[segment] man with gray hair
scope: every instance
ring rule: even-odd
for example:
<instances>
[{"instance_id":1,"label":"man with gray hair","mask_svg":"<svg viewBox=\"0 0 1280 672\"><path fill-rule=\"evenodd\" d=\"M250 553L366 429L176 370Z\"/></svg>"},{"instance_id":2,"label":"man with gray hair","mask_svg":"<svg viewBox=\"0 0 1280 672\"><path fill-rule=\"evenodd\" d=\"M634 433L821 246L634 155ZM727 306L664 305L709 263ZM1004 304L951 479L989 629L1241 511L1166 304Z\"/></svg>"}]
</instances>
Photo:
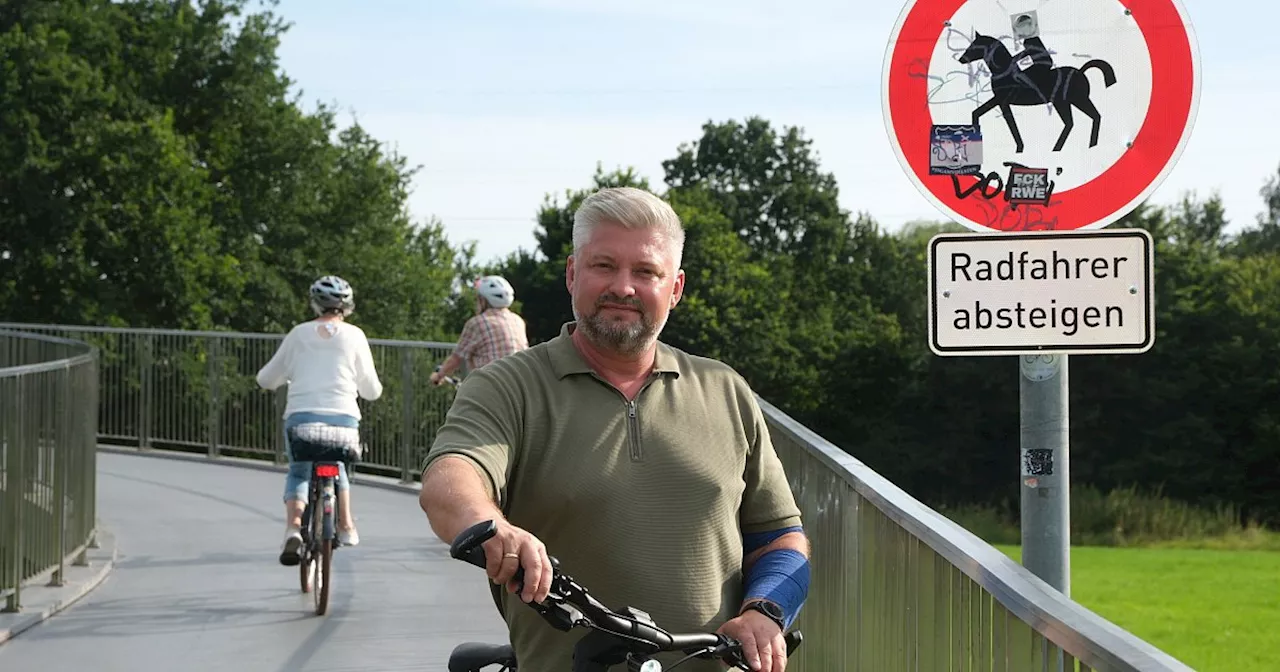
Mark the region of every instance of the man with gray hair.
<instances>
[{"instance_id":1,"label":"man with gray hair","mask_svg":"<svg viewBox=\"0 0 1280 672\"><path fill-rule=\"evenodd\" d=\"M489 574L521 672L562 672L570 668L576 638L553 628L533 610L515 603L545 600L553 577L548 551L605 605L640 607L668 632L721 632L740 641L752 669L780 672L787 664L783 632L796 617L808 591L808 544L794 499L754 395L742 377L722 362L685 353L657 340L671 311L681 299L686 277L680 267L685 233L677 215L665 201L639 188L605 188L586 198L574 215L573 252L566 261L566 279L575 318L554 339L503 358L476 372L459 391L424 463L420 504L437 536L449 544L466 528L489 519L497 522L497 534L484 544ZM696 660L681 666L692 671L723 670L721 662ZM524 570L523 590L516 596L515 571Z\"/></svg>"}]
</instances>

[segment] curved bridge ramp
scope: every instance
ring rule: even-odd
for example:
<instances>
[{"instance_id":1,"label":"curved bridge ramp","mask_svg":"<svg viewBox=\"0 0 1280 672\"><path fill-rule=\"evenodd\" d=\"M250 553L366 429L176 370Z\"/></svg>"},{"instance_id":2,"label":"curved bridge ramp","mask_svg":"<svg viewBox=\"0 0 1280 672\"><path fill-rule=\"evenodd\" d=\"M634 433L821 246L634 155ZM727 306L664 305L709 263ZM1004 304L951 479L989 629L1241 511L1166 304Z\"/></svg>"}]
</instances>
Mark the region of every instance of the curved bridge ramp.
<instances>
[{"instance_id":1,"label":"curved bridge ramp","mask_svg":"<svg viewBox=\"0 0 1280 672\"><path fill-rule=\"evenodd\" d=\"M449 651L460 641L505 641L505 630L493 606L482 571L449 557L446 546L434 537L414 495L356 483L352 502L361 536L360 546L339 549L334 556L335 575L327 615L315 616L312 595L301 593L297 567L282 567L276 558L283 532L283 474L220 464L142 456L98 453L98 515L117 540L119 553L115 569L103 584L72 607L0 646L0 671L19 672L54 670L109 672L249 670L256 672L306 670L310 672L445 670Z\"/></svg>"}]
</instances>

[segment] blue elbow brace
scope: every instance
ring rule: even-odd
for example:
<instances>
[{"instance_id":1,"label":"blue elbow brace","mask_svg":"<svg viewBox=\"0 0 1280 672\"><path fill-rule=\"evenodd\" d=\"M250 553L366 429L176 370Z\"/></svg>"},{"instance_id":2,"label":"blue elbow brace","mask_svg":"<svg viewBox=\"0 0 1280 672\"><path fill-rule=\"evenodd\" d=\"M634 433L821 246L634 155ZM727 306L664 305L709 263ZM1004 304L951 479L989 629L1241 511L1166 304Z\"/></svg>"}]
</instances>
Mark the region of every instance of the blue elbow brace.
<instances>
[{"instance_id":1,"label":"blue elbow brace","mask_svg":"<svg viewBox=\"0 0 1280 672\"><path fill-rule=\"evenodd\" d=\"M783 609L785 626L790 627L797 617L807 596L810 580L810 564L805 555L793 549L777 549L768 552L759 557L747 574L745 597L749 599L766 599L779 605ZM799 526L763 533L744 535L745 548L748 553L763 547L786 533L803 531Z\"/></svg>"}]
</instances>

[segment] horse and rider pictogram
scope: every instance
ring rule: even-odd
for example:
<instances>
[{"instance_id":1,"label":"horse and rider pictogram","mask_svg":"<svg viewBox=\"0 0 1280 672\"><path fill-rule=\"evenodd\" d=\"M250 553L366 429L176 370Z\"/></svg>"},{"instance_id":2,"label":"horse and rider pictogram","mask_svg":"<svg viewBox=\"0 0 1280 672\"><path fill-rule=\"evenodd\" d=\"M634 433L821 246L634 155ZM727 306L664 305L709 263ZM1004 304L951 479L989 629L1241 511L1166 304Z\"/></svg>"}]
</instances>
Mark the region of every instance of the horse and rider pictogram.
<instances>
[{"instance_id":1,"label":"horse and rider pictogram","mask_svg":"<svg viewBox=\"0 0 1280 672\"><path fill-rule=\"evenodd\" d=\"M1089 147L1097 146L1102 116L1090 98L1091 84L1085 73L1092 69L1101 70L1105 87L1113 86L1117 80L1113 67L1105 60L1093 59L1080 66L1055 66L1052 55L1040 37L1034 14L1022 14L1013 18L1015 35L1022 38L1023 50L1015 55L998 38L976 31L968 47L957 59L962 65L981 61L990 75L992 96L972 112L972 124L980 129L980 117L999 107L1020 154L1024 149L1024 143L1011 108L1017 106L1052 105L1063 123L1063 128L1052 150L1060 152L1074 126L1072 107L1079 109L1092 120ZM1028 57L1032 64L1023 70L1017 63Z\"/></svg>"}]
</instances>

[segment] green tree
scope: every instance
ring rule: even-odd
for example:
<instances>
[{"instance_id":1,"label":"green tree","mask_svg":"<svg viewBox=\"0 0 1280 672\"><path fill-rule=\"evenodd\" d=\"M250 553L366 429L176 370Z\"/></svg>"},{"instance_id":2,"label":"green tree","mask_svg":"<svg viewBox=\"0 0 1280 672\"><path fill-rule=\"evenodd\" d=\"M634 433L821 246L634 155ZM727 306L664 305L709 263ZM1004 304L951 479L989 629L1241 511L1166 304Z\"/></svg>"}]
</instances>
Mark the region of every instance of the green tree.
<instances>
[{"instance_id":1,"label":"green tree","mask_svg":"<svg viewBox=\"0 0 1280 672\"><path fill-rule=\"evenodd\" d=\"M1268 177L1259 192L1263 202L1263 211L1257 215L1257 227L1251 227L1240 233L1234 242L1233 251L1243 255L1262 253L1280 253L1280 169L1275 173Z\"/></svg>"},{"instance_id":2,"label":"green tree","mask_svg":"<svg viewBox=\"0 0 1280 672\"><path fill-rule=\"evenodd\" d=\"M791 127L778 134L764 118L752 117L743 122L705 123L699 140L679 145L677 157L663 162L666 184L673 190L694 187L706 189L719 202L721 210L737 228L752 250L761 255L814 251L814 240L806 238L817 232L838 228L845 218L837 202L838 190L833 176L820 171L811 140L804 138L799 128Z\"/></svg>"},{"instance_id":3,"label":"green tree","mask_svg":"<svg viewBox=\"0 0 1280 672\"><path fill-rule=\"evenodd\" d=\"M285 24L271 12L246 13L247 0L204 0L197 2L79 0L60 2L29 0L6 5L0 16L0 51L10 67L0 74L0 121L7 132L0 139L0 182L5 186L0 231L0 316L15 320L278 331L307 316L305 289L319 274L341 274L356 286L359 309L355 319L377 336L448 338L458 327L457 271L471 265L472 251L451 247L436 222L417 228L404 209L413 169L355 124L340 130L330 109L303 112L290 80L279 71L276 52Z\"/></svg>"},{"instance_id":4,"label":"green tree","mask_svg":"<svg viewBox=\"0 0 1280 672\"><path fill-rule=\"evenodd\" d=\"M211 225L208 208L212 195L206 172L176 129L172 113L133 101L124 88L109 80L110 69L119 61L118 43L93 33L96 26L104 31L109 8L96 10L74 3L22 2L8 10L0 27L0 58L9 65L0 74L0 178L4 207L0 209L0 311L9 320L203 328L211 325L210 292L237 290L236 260L220 253L218 231Z\"/></svg>"},{"instance_id":5,"label":"green tree","mask_svg":"<svg viewBox=\"0 0 1280 672\"><path fill-rule=\"evenodd\" d=\"M778 337L786 328L782 313L773 308L786 300L786 287L775 282L771 270L766 264L752 260L750 249L737 234L731 221L721 212L712 195L698 188L669 192L670 203L685 227L686 235L682 264L685 274L685 287L681 302L671 314L662 338L673 345L700 355L718 358L733 366L749 378L768 379L768 372L776 370L776 361L793 353L777 351Z\"/></svg>"}]
</instances>

